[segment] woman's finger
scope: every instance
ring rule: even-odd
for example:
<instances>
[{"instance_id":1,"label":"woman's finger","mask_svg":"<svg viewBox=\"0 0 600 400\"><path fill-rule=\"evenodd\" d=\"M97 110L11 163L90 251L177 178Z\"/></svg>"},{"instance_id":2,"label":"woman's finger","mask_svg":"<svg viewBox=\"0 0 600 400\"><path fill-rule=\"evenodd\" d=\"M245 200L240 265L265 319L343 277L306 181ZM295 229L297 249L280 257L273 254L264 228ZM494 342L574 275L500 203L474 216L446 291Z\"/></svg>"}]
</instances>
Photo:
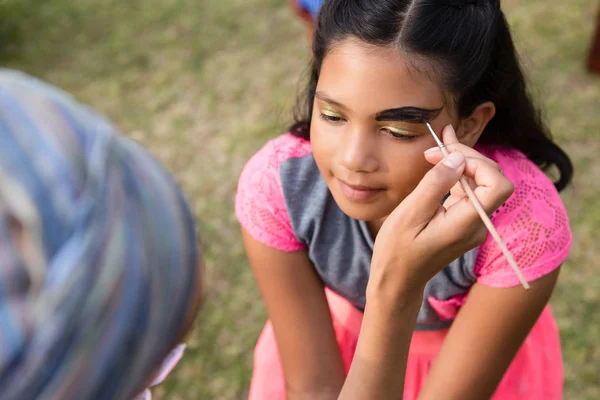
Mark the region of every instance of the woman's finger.
<instances>
[{"instance_id":1,"label":"woman's finger","mask_svg":"<svg viewBox=\"0 0 600 400\"><path fill-rule=\"evenodd\" d=\"M490 163L497 166L498 164L483 155L476 150L466 145L460 143L457 138L451 125L447 125L443 131L443 141L447 150L451 153L455 151L460 151L466 158L480 158L486 160ZM425 151L425 157L431 164L436 164L445 157L439 148L440 147L434 147Z\"/></svg>"},{"instance_id":2,"label":"woman's finger","mask_svg":"<svg viewBox=\"0 0 600 400\"><path fill-rule=\"evenodd\" d=\"M444 201L443 206L444 208L448 209L457 202L459 201L466 196L467 196L459 181L451 190L450 192L450 196Z\"/></svg>"},{"instance_id":3,"label":"woman's finger","mask_svg":"<svg viewBox=\"0 0 600 400\"><path fill-rule=\"evenodd\" d=\"M467 196L457 196L447 199L448 204L444 204L446 212L434 220L423 233L422 237L427 237L433 241L432 237L448 246L452 246L472 236L477 232L482 232L482 221L471 201ZM470 177L477 185L474 192L478 200L489 216L508 199L514 190L511 182L502 175L500 171L481 159L472 159L465 159L465 170L464 175Z\"/></svg>"},{"instance_id":4,"label":"woman's finger","mask_svg":"<svg viewBox=\"0 0 600 400\"><path fill-rule=\"evenodd\" d=\"M483 155L476 150L468 146L460 144L453 144L445 146L450 153L458 151L465 155L465 157L470 158L477 158L485 161L499 169L499 165L494 161ZM445 157L439 148L440 147L434 147L425 151L424 155L427 161L435 165Z\"/></svg>"},{"instance_id":5,"label":"woman's finger","mask_svg":"<svg viewBox=\"0 0 600 400\"><path fill-rule=\"evenodd\" d=\"M489 215L507 200L514 191L514 186L502 173L500 169L480 159L467 158L464 172L464 176L471 179L475 184L474 192L483 207Z\"/></svg>"},{"instance_id":6,"label":"woman's finger","mask_svg":"<svg viewBox=\"0 0 600 400\"><path fill-rule=\"evenodd\" d=\"M458 151L462 153L467 157L472 158L479 158L488 161L489 163L497 165L497 163L480 153L476 150L468 146L461 144L451 144L446 146L449 152L450 153ZM425 157L430 163L435 164L445 157L441 151L439 147L432 147L424 152Z\"/></svg>"},{"instance_id":7,"label":"woman's finger","mask_svg":"<svg viewBox=\"0 0 600 400\"><path fill-rule=\"evenodd\" d=\"M462 175L465 162L464 156L461 153L457 152L448 157L442 162L439 163L427 172L419 184L391 214L388 220L400 220L405 226L421 228L427 224L438 210L442 199L455 185Z\"/></svg>"},{"instance_id":8,"label":"woman's finger","mask_svg":"<svg viewBox=\"0 0 600 400\"><path fill-rule=\"evenodd\" d=\"M482 159L476 158L467 158L465 164L464 176L475 182L474 193L488 215L490 215L509 198L513 191L513 185L499 170ZM432 227L434 232L445 232L446 238L445 243L450 244L470 235L481 227L480 217L470 199L455 188L453 188L452 196L443 204L446 211L441 218L437 218Z\"/></svg>"},{"instance_id":9,"label":"woman's finger","mask_svg":"<svg viewBox=\"0 0 600 400\"><path fill-rule=\"evenodd\" d=\"M448 124L443 128L442 133L442 140L445 145L456 144L460 144L460 143L456 135L456 133L452 125Z\"/></svg>"}]
</instances>

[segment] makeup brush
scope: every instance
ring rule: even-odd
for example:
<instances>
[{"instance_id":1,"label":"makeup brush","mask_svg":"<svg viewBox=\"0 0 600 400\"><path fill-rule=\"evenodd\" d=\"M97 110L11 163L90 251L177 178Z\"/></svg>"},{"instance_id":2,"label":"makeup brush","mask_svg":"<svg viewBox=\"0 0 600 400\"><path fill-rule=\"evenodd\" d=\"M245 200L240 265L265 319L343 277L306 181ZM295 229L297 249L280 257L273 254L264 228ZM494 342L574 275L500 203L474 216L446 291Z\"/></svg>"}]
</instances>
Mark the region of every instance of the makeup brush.
<instances>
[{"instance_id":1,"label":"makeup brush","mask_svg":"<svg viewBox=\"0 0 600 400\"><path fill-rule=\"evenodd\" d=\"M521 271L504 243L493 225L475 194L464 176L460 178L460 182L465 192L481 218L489 232L495 240L508 262L513 269L520 282L525 289L529 289L530 286L524 277ZM431 126L428 121L424 121L444 156L448 156L450 154L446 147L437 135Z\"/></svg>"}]
</instances>

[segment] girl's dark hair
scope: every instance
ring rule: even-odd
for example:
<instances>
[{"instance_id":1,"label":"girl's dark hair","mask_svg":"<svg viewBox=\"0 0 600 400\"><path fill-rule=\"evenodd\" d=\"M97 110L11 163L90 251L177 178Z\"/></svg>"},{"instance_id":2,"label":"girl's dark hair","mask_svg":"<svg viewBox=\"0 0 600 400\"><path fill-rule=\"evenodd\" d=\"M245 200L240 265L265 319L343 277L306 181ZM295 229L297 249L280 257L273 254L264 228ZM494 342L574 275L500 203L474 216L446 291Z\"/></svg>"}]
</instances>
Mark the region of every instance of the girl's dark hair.
<instances>
[{"instance_id":1,"label":"girl's dark hair","mask_svg":"<svg viewBox=\"0 0 600 400\"><path fill-rule=\"evenodd\" d=\"M566 153L553 142L547 128L527 92L525 80L513 42L508 24L497 0L326 0L320 11L313 43L313 59L310 71L310 78L306 92L299 100L296 121L290 130L294 135L309 139L310 125L316 88L323 60L332 47L346 39L353 38L374 45L398 48L414 68L435 78L455 102L460 117L467 117L483 102L490 101L495 104L496 114L489 122L479 141L481 145L516 148L522 152L542 169L547 170L553 166L560 172L555 185L558 190L565 188L571 180L573 172L572 164Z\"/></svg>"}]
</instances>

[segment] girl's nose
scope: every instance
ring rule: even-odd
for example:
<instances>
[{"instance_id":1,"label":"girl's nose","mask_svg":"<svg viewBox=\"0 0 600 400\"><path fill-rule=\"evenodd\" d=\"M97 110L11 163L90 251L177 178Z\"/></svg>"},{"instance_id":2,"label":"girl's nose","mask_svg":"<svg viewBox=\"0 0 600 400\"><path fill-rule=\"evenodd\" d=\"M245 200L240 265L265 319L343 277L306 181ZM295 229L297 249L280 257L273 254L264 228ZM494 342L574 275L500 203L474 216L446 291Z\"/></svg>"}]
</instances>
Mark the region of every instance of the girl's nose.
<instances>
[{"instance_id":1,"label":"girl's nose","mask_svg":"<svg viewBox=\"0 0 600 400\"><path fill-rule=\"evenodd\" d=\"M340 165L353 172L357 172L370 173L375 172L378 168L378 162L373 150L373 143L374 137L368 132L363 129L357 128L348 131L339 147L340 161Z\"/></svg>"}]
</instances>

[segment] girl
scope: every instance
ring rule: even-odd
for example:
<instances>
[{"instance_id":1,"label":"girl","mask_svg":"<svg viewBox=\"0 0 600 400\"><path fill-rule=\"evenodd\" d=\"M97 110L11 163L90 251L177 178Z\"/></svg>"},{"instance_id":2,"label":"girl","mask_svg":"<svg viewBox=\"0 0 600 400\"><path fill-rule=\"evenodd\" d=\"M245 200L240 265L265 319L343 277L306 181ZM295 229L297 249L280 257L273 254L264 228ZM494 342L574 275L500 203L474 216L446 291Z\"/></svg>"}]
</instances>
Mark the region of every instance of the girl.
<instances>
[{"instance_id":1,"label":"girl","mask_svg":"<svg viewBox=\"0 0 600 400\"><path fill-rule=\"evenodd\" d=\"M148 386L161 381L182 355L183 347L180 343L192 324L200 302L200 270L193 216L172 176L141 147L120 135L110 123L60 90L21 73L0 69L0 327L0 397L4 400L49 399L104 399L129 400L141 393L140 398L149 398Z\"/></svg>"},{"instance_id":2,"label":"girl","mask_svg":"<svg viewBox=\"0 0 600 400\"><path fill-rule=\"evenodd\" d=\"M524 291L492 238L452 260L426 284L409 353L404 392L404 399L561 399L563 375L558 330L547 303L572 242L567 215L558 193L571 181L572 167L567 155L553 143L528 95L510 33L498 0L437 1L425 0L327 0L319 13L313 47L313 62L303 110L290 132L270 142L249 161L241 175L235 209L242 227L246 250L270 316L255 351L255 366L250 399L337 398L353 359L366 301L366 290L375 239L387 217L408 196L441 154L421 120L428 120L452 150L459 150L469 158L501 170L514 186L514 193L491 218L532 287ZM424 247L418 258L398 255L398 263L409 266L432 262L442 256ZM541 172L552 166L559 173L555 184ZM450 255L457 245L448 243L445 255ZM460 204L450 197L443 207Z\"/></svg>"}]
</instances>

